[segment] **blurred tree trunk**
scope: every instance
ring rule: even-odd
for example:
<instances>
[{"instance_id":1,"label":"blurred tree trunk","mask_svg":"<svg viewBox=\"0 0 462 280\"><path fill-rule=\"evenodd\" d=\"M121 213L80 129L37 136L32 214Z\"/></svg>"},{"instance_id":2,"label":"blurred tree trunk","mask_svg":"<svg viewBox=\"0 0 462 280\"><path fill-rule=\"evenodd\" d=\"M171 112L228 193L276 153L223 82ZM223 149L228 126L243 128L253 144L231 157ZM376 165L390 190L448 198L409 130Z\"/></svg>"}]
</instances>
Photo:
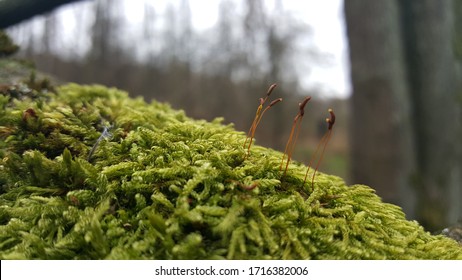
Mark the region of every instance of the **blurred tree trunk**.
<instances>
[{"instance_id":1,"label":"blurred tree trunk","mask_svg":"<svg viewBox=\"0 0 462 280\"><path fill-rule=\"evenodd\" d=\"M461 218L462 187L461 182L461 157L459 139L461 135L460 118L460 104L456 98L461 88L457 73L457 62L453 47L454 41L453 2L449 0L438 1L428 0L369 1L365 0L350 0L345 2L345 11L349 40L353 89L352 104L352 179L356 182L372 185L384 199L401 205L409 216L415 217L429 230L440 229ZM415 204L411 198L417 198Z\"/></svg>"},{"instance_id":2,"label":"blurred tree trunk","mask_svg":"<svg viewBox=\"0 0 462 280\"><path fill-rule=\"evenodd\" d=\"M94 2L94 20L91 31L91 49L87 55L87 59L100 67L107 67L116 56L117 54L117 37L120 30L121 22L117 22L121 19L115 16L115 9L111 1L105 0Z\"/></svg>"},{"instance_id":3,"label":"blurred tree trunk","mask_svg":"<svg viewBox=\"0 0 462 280\"><path fill-rule=\"evenodd\" d=\"M460 133L460 117L459 113L460 105L457 101L457 94L460 89L456 74L456 61L453 49L454 29L453 4L451 0L434 1L430 0L418 1L400 1L403 12L403 25L405 32L408 71L414 110L415 145L417 154L418 173L416 177L418 200L418 220L429 229L440 229L461 217L462 189L461 182Z\"/></svg>"},{"instance_id":4,"label":"blurred tree trunk","mask_svg":"<svg viewBox=\"0 0 462 280\"><path fill-rule=\"evenodd\" d=\"M6 28L13 25L17 24L34 16L42 14L50 11L64 4L65 4L82 0L49 0L45 1L31 0L2 0L0 3L0 29Z\"/></svg>"},{"instance_id":5,"label":"blurred tree trunk","mask_svg":"<svg viewBox=\"0 0 462 280\"><path fill-rule=\"evenodd\" d=\"M85 58L86 63L83 75L87 81L94 82L98 79L100 83L107 85L111 85L123 88L123 85L126 78L126 69L129 63L129 56L125 50L120 37L123 23L123 9L122 2L106 0L94 1L93 14L94 12L94 21L91 30L91 47Z\"/></svg>"},{"instance_id":6,"label":"blurred tree trunk","mask_svg":"<svg viewBox=\"0 0 462 280\"><path fill-rule=\"evenodd\" d=\"M395 203L403 207L409 216L413 216L414 201L408 198L413 197L410 185L410 177L414 164L414 152L412 148L412 135L411 131L409 98L404 65L399 22L399 11L396 1L348 0L344 4L349 43L353 92L351 100L352 111L351 130L351 154L352 158L351 167L351 177L354 182L366 184L375 188L380 196L386 201Z\"/></svg>"}]
</instances>

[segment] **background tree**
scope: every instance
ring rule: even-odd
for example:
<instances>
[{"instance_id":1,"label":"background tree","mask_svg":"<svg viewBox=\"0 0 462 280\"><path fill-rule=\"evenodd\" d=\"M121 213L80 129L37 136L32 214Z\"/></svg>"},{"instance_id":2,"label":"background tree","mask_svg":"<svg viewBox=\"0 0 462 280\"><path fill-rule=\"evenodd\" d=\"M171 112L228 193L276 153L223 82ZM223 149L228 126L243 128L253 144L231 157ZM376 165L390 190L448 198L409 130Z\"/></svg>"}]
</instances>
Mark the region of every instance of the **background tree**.
<instances>
[{"instance_id":1,"label":"background tree","mask_svg":"<svg viewBox=\"0 0 462 280\"><path fill-rule=\"evenodd\" d=\"M352 104L352 181L374 185L386 200L399 203L412 218L416 218L430 230L440 229L461 217L462 188L460 184L461 159L458 145L460 134L460 104L456 99L459 85L456 75L455 60L453 48L453 26L452 1L375 1L351 0L345 2L345 12L348 31L353 89ZM412 201L411 197L417 197L417 202Z\"/></svg>"},{"instance_id":2,"label":"background tree","mask_svg":"<svg viewBox=\"0 0 462 280\"><path fill-rule=\"evenodd\" d=\"M412 173L414 154L412 144L412 132L408 90L403 59L404 53L401 42L401 31L399 23L399 10L396 1L374 1L352 0L345 2L345 13L348 33L353 91L351 99L351 174L353 182L362 183L375 187L380 196L387 201L396 203L405 208L406 212L412 216L414 205L408 199L414 195L401 196L401 192L411 192L410 177Z\"/></svg>"},{"instance_id":3,"label":"background tree","mask_svg":"<svg viewBox=\"0 0 462 280\"><path fill-rule=\"evenodd\" d=\"M454 33L454 25L453 2L449 0L435 1L428 0L420 1L400 1L403 14L402 23L405 34L405 42L407 53L407 65L410 89L410 95L413 101L415 143L418 171L415 177L418 200L417 210L418 218L422 223L430 228L440 228L462 217L462 200L460 140L461 133L460 118L460 104L457 99L457 95L460 91L460 79L456 73L456 59L453 47Z\"/></svg>"}]
</instances>

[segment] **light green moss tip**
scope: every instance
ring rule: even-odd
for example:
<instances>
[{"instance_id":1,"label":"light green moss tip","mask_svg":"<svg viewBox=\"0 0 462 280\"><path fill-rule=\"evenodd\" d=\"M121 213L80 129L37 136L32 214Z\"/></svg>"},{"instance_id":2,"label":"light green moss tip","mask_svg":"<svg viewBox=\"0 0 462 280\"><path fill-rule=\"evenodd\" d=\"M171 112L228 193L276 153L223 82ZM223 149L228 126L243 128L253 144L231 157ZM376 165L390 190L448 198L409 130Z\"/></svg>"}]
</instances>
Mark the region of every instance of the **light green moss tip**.
<instances>
[{"instance_id":1,"label":"light green moss tip","mask_svg":"<svg viewBox=\"0 0 462 280\"><path fill-rule=\"evenodd\" d=\"M99 86L82 86L71 84L58 88L58 94L48 93L34 95L5 93L0 98L0 259L462 259L462 248L454 241L442 236L432 236L414 221L408 221L399 207L381 202L372 189L361 185L347 186L339 177L317 174L314 187L309 183L303 186L306 167L296 163L291 164L284 179L279 169L282 153L254 145L248 158L243 147L245 134L220 123L220 119L210 122L194 120L164 104L154 102L147 104L141 99L132 99L124 92ZM246 186L257 186L249 191Z\"/></svg>"}]
</instances>

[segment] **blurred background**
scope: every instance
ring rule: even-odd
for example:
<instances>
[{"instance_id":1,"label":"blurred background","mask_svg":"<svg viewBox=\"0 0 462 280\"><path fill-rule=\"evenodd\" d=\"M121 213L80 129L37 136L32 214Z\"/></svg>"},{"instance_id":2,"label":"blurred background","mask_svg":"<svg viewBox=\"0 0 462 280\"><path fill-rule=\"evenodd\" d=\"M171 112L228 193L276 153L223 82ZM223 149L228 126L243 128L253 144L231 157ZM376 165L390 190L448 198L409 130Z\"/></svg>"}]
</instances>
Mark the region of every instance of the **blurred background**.
<instances>
[{"instance_id":1,"label":"blurred background","mask_svg":"<svg viewBox=\"0 0 462 280\"><path fill-rule=\"evenodd\" d=\"M15 57L34 61L38 70L49 74L60 82L97 83L125 89L133 96L143 96L146 101L155 100L170 103L174 108L184 110L190 117L211 120L217 117L225 117L225 123L233 123L237 130L247 131L254 117L256 108L271 83L279 84L271 98L283 97L284 101L266 114L256 133L257 144L283 151L300 101L308 94L313 97L308 105L293 158L306 164L326 130L327 108L333 108L338 118L320 170L343 177L350 184L367 184L374 188L384 200L401 206L409 219L416 219L430 231L440 230L462 218L462 170L460 109L462 105L461 69L462 55L462 2L446 0L344 0L321 1L271 0L76 0L31 1L27 0L0 0L0 24L21 48Z\"/></svg>"}]
</instances>

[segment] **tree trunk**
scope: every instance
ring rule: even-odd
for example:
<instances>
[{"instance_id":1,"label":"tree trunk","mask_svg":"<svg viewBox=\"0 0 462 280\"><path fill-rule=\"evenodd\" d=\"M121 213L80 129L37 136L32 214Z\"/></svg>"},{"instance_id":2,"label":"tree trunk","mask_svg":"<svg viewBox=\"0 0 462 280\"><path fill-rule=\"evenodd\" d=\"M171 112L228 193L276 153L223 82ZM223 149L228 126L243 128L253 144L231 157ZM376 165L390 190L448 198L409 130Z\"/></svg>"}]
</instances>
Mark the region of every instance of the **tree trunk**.
<instances>
[{"instance_id":1,"label":"tree trunk","mask_svg":"<svg viewBox=\"0 0 462 280\"><path fill-rule=\"evenodd\" d=\"M31 0L2 0L0 3L0 29L6 28L19 23L32 17L38 15L48 12L64 4L65 4L82 0L49 0L45 1Z\"/></svg>"},{"instance_id":2,"label":"tree trunk","mask_svg":"<svg viewBox=\"0 0 462 280\"><path fill-rule=\"evenodd\" d=\"M456 75L456 61L453 50L453 3L449 0L435 1L431 0L413 1L400 1L403 12L403 25L405 32L408 71L414 109L415 144L417 156L418 173L416 177L418 200L418 219L426 227L431 230L440 229L461 217L461 203L462 199L460 153L460 122L459 105L457 101L458 83Z\"/></svg>"},{"instance_id":3,"label":"tree trunk","mask_svg":"<svg viewBox=\"0 0 462 280\"><path fill-rule=\"evenodd\" d=\"M412 199L413 195L410 186L410 177L414 164L414 152L412 148L412 133L410 119L410 110L408 90L407 86L399 22L399 11L396 1L349 0L344 3L349 45L353 94L351 100L352 111L351 140L351 177L354 182L366 184L375 188L380 196L386 201L395 203L402 206L409 216L413 216L414 203Z\"/></svg>"}]
</instances>

